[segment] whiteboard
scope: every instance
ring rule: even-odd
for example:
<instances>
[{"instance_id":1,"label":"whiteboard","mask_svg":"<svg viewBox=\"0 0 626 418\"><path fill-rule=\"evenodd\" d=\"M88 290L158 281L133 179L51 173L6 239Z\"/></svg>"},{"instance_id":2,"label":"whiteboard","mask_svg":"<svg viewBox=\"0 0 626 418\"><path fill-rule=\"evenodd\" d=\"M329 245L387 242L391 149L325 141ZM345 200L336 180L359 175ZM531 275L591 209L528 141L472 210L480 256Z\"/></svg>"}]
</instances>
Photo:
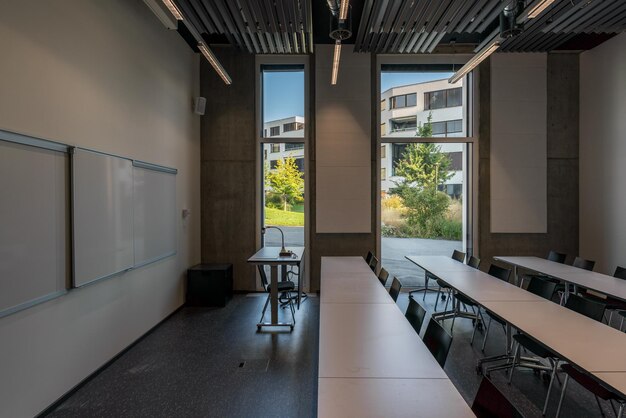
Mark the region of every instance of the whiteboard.
<instances>
[{"instance_id":1,"label":"whiteboard","mask_svg":"<svg viewBox=\"0 0 626 418\"><path fill-rule=\"evenodd\" d=\"M74 286L81 286L94 281L132 268L134 264L133 243L133 168L131 160L109 155L81 149L75 149L72 158L73 200L74 274Z\"/></svg>"},{"instance_id":2,"label":"whiteboard","mask_svg":"<svg viewBox=\"0 0 626 418\"><path fill-rule=\"evenodd\" d=\"M0 317L59 295L65 292L69 274L69 218L68 214L69 200L69 161L66 153L15 143L0 141Z\"/></svg>"},{"instance_id":3,"label":"whiteboard","mask_svg":"<svg viewBox=\"0 0 626 418\"><path fill-rule=\"evenodd\" d=\"M175 220L176 214L176 176L174 172L150 168L146 166L138 166L136 162L133 168L134 230L134 263L135 267L175 254L176 250L176 224Z\"/></svg>"}]
</instances>

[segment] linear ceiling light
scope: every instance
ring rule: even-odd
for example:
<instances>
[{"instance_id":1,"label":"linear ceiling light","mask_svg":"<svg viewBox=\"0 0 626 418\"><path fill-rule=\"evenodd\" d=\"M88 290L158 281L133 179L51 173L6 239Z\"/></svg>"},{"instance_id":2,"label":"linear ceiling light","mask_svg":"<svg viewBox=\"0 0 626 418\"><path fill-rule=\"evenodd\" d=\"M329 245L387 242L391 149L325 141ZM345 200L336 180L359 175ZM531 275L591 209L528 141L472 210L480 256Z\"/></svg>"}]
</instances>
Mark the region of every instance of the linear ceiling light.
<instances>
[{"instance_id":1,"label":"linear ceiling light","mask_svg":"<svg viewBox=\"0 0 626 418\"><path fill-rule=\"evenodd\" d=\"M340 10L339 15L339 19L341 20L345 20L347 19L348 11L349 0L341 0Z\"/></svg>"},{"instance_id":2,"label":"linear ceiling light","mask_svg":"<svg viewBox=\"0 0 626 418\"><path fill-rule=\"evenodd\" d=\"M184 20L182 15L180 11L173 1L174 0L162 0L164 4L176 19L181 21Z\"/></svg>"},{"instance_id":3,"label":"linear ceiling light","mask_svg":"<svg viewBox=\"0 0 626 418\"><path fill-rule=\"evenodd\" d=\"M538 16L548 7L556 0L539 0L536 4L532 6L532 7L528 13L527 17L530 19L536 18Z\"/></svg>"},{"instance_id":4,"label":"linear ceiling light","mask_svg":"<svg viewBox=\"0 0 626 418\"><path fill-rule=\"evenodd\" d=\"M475 56L473 57L460 69L449 79L449 83L455 83L471 71L496 50L500 46L501 38L498 36L490 42L477 52Z\"/></svg>"},{"instance_id":5,"label":"linear ceiling light","mask_svg":"<svg viewBox=\"0 0 626 418\"><path fill-rule=\"evenodd\" d=\"M341 41L337 40L335 44L332 69L331 83L332 85L336 85L337 81L341 51Z\"/></svg>"},{"instance_id":6,"label":"linear ceiling light","mask_svg":"<svg viewBox=\"0 0 626 418\"><path fill-rule=\"evenodd\" d=\"M233 82L230 77L226 72L222 65L217 59L213 53L210 48L201 42L199 42L198 47L201 52L225 83L225 84L229 85Z\"/></svg>"}]
</instances>

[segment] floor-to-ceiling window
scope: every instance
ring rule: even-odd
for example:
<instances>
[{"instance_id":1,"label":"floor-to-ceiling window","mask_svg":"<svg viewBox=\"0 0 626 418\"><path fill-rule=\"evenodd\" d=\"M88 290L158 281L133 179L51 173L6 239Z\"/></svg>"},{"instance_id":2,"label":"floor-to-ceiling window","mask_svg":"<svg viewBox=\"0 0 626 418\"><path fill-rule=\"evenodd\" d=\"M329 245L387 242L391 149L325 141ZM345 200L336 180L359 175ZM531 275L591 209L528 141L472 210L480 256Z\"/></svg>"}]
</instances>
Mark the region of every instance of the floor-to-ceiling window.
<instances>
[{"instance_id":1,"label":"floor-to-ceiling window","mask_svg":"<svg viewBox=\"0 0 626 418\"><path fill-rule=\"evenodd\" d=\"M450 255L455 249L471 252L471 193L472 153L471 80L466 77L454 83L448 81L460 65L444 64L384 64L380 64L380 107L380 252L383 267L402 281L405 287L422 286L422 274L405 257L409 255Z\"/></svg>"},{"instance_id":2,"label":"floor-to-ceiling window","mask_svg":"<svg viewBox=\"0 0 626 418\"><path fill-rule=\"evenodd\" d=\"M308 213L307 190L307 146L308 142L307 109L307 90L306 57L266 57L257 57L258 71L258 102L257 121L259 152L258 208L259 240L262 246L281 246L283 238L286 246L306 246L308 233L305 219ZM281 229L267 228L269 225Z\"/></svg>"}]
</instances>

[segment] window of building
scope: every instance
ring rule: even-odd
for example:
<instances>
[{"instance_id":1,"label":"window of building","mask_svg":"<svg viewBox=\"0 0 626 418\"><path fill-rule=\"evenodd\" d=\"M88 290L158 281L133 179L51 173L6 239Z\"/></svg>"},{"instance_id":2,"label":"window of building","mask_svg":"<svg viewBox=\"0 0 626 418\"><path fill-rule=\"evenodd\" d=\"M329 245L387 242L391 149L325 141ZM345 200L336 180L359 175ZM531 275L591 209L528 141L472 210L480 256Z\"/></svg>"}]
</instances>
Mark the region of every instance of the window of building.
<instances>
[{"instance_id":1,"label":"window of building","mask_svg":"<svg viewBox=\"0 0 626 418\"><path fill-rule=\"evenodd\" d=\"M271 144L271 153L276 153L280 152L280 144Z\"/></svg>"},{"instance_id":2,"label":"window of building","mask_svg":"<svg viewBox=\"0 0 626 418\"><path fill-rule=\"evenodd\" d=\"M276 136L280 135L280 126L270 127L270 136Z\"/></svg>"},{"instance_id":3,"label":"window of building","mask_svg":"<svg viewBox=\"0 0 626 418\"><path fill-rule=\"evenodd\" d=\"M390 102L390 108L393 109L408 107L415 106L417 105L417 93L411 93L409 94L400 95L391 97Z\"/></svg>"},{"instance_id":4,"label":"window of building","mask_svg":"<svg viewBox=\"0 0 626 418\"><path fill-rule=\"evenodd\" d=\"M270 160L270 169L276 169L277 167L277 161L279 160Z\"/></svg>"},{"instance_id":5,"label":"window of building","mask_svg":"<svg viewBox=\"0 0 626 418\"><path fill-rule=\"evenodd\" d=\"M382 111L387 110L386 107L386 99L382 99L380 103L381 112Z\"/></svg>"},{"instance_id":6,"label":"window of building","mask_svg":"<svg viewBox=\"0 0 626 418\"><path fill-rule=\"evenodd\" d=\"M386 147L385 145L381 145L381 158L386 158Z\"/></svg>"},{"instance_id":7,"label":"window of building","mask_svg":"<svg viewBox=\"0 0 626 418\"><path fill-rule=\"evenodd\" d=\"M386 180L387 178L386 172L386 168L384 167L382 167L381 170L381 180Z\"/></svg>"},{"instance_id":8,"label":"window of building","mask_svg":"<svg viewBox=\"0 0 626 418\"><path fill-rule=\"evenodd\" d=\"M292 122L284 124L283 125L283 132L288 132L300 130L304 128L304 124L299 122Z\"/></svg>"},{"instance_id":9,"label":"window of building","mask_svg":"<svg viewBox=\"0 0 626 418\"><path fill-rule=\"evenodd\" d=\"M390 119L391 127L391 132L415 131L417 127L416 117L410 117L412 118L394 119Z\"/></svg>"},{"instance_id":10,"label":"window of building","mask_svg":"<svg viewBox=\"0 0 626 418\"><path fill-rule=\"evenodd\" d=\"M298 150L304 149L304 144L302 143L285 143L285 151L289 151Z\"/></svg>"},{"instance_id":11,"label":"window of building","mask_svg":"<svg viewBox=\"0 0 626 418\"><path fill-rule=\"evenodd\" d=\"M454 120L450 121L433 122L431 123L433 136L438 135L449 136L450 134L462 132L462 120Z\"/></svg>"},{"instance_id":12,"label":"window of building","mask_svg":"<svg viewBox=\"0 0 626 418\"><path fill-rule=\"evenodd\" d=\"M296 158L295 161L297 167L300 172L304 172L304 158Z\"/></svg>"},{"instance_id":13,"label":"window of building","mask_svg":"<svg viewBox=\"0 0 626 418\"><path fill-rule=\"evenodd\" d=\"M449 89L434 91L424 93L424 109L428 110L452 107L461 106L462 104L462 87Z\"/></svg>"},{"instance_id":14,"label":"window of building","mask_svg":"<svg viewBox=\"0 0 626 418\"><path fill-rule=\"evenodd\" d=\"M380 126L381 132L380 131L381 136L385 136L386 134L386 123L382 122Z\"/></svg>"}]
</instances>

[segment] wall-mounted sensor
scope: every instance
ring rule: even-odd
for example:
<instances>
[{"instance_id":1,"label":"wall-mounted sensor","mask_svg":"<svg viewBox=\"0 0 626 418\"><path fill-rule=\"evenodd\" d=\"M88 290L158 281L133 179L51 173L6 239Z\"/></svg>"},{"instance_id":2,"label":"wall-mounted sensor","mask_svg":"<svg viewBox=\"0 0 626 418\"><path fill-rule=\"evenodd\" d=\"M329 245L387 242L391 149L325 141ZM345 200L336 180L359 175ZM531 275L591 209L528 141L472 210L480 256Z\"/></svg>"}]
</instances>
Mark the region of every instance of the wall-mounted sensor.
<instances>
[{"instance_id":1,"label":"wall-mounted sensor","mask_svg":"<svg viewBox=\"0 0 626 418\"><path fill-rule=\"evenodd\" d=\"M199 96L194 98L194 103L193 105L194 109L194 113L199 115L203 115L205 114L206 102L206 98L204 97Z\"/></svg>"}]
</instances>

